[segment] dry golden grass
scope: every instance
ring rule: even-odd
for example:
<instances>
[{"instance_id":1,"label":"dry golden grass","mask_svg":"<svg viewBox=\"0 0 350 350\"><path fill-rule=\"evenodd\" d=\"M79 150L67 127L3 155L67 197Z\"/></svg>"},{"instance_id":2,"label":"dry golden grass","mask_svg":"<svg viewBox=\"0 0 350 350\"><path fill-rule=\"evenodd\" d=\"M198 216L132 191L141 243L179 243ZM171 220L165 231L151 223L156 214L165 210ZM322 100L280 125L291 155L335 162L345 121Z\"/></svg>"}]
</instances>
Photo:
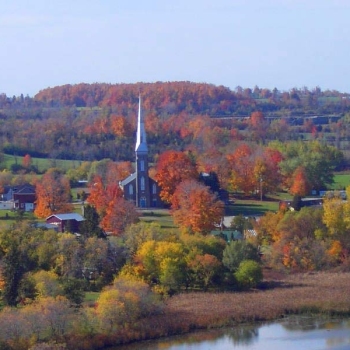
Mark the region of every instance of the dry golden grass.
<instances>
[{"instance_id":1,"label":"dry golden grass","mask_svg":"<svg viewBox=\"0 0 350 350\"><path fill-rule=\"evenodd\" d=\"M266 289L247 292L199 293L185 293L177 295L169 299L163 315L146 320L147 326L143 321L139 326L149 330L152 337L159 333L163 336L171 334L187 332L193 329L220 327L246 322L256 321L271 320L282 317L287 314L304 312L345 315L350 315L350 273L323 273L293 275L277 281L266 281Z\"/></svg>"},{"instance_id":2,"label":"dry golden grass","mask_svg":"<svg viewBox=\"0 0 350 350\"><path fill-rule=\"evenodd\" d=\"M162 314L144 319L133 325L119 330L111 337L106 337L102 340L97 337L90 339L90 346L98 340L104 345L114 345L184 333L197 329L204 329L228 326L245 322L266 321L280 318L290 313L320 313L328 315L350 315L350 273L322 273L297 274L282 278L276 274L274 279L265 280L265 290L256 290L248 292L198 293L183 293L167 299L165 310ZM90 349L90 347L81 346L82 349ZM73 344L77 346L77 338Z\"/></svg>"}]
</instances>

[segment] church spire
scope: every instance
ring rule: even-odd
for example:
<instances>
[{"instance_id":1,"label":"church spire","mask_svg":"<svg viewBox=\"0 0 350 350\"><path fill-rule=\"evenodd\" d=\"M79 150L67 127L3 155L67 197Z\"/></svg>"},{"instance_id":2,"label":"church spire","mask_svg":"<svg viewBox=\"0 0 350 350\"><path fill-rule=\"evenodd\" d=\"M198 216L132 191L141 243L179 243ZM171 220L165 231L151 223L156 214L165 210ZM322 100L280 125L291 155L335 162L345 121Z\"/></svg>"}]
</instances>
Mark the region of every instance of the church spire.
<instances>
[{"instance_id":1,"label":"church spire","mask_svg":"<svg viewBox=\"0 0 350 350\"><path fill-rule=\"evenodd\" d=\"M139 104L138 117L137 130L137 134L135 150L136 153L144 153L144 154L148 153L148 149L147 145L145 128L144 124L144 120L141 105L141 96L139 96Z\"/></svg>"}]
</instances>

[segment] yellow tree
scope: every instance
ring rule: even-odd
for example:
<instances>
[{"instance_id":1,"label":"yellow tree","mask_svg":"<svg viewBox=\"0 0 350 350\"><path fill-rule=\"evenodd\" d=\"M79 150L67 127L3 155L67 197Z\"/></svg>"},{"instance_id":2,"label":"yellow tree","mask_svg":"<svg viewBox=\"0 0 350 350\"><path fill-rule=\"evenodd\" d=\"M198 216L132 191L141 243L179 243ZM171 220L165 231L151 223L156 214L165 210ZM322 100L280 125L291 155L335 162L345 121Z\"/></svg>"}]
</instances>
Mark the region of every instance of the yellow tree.
<instances>
[{"instance_id":1,"label":"yellow tree","mask_svg":"<svg viewBox=\"0 0 350 350\"><path fill-rule=\"evenodd\" d=\"M134 270L137 276L142 278L150 283L160 283L167 291L171 289L176 290L184 282L185 272L184 248L182 243L150 240L152 241L147 241L142 244L137 251L134 257L134 262L139 268Z\"/></svg>"},{"instance_id":2,"label":"yellow tree","mask_svg":"<svg viewBox=\"0 0 350 350\"><path fill-rule=\"evenodd\" d=\"M272 212L268 212L263 216L256 222L254 227L258 234L259 243L267 245L271 243L278 242L281 238L281 232L278 228L279 223L280 223L284 216L284 210L280 210L276 213Z\"/></svg>"},{"instance_id":3,"label":"yellow tree","mask_svg":"<svg viewBox=\"0 0 350 350\"><path fill-rule=\"evenodd\" d=\"M57 213L62 213L69 212L73 211L73 206L70 202L70 186L69 181L59 170L55 168L51 168L45 173L41 179L37 181L36 186L36 207L34 212L36 216L40 218L44 218L52 214Z\"/></svg>"},{"instance_id":4,"label":"yellow tree","mask_svg":"<svg viewBox=\"0 0 350 350\"><path fill-rule=\"evenodd\" d=\"M102 331L109 333L116 329L118 327L124 327L129 324L135 323L138 319L152 315L161 311L163 306L158 295L155 294L145 282L123 277L118 277L114 280L113 285L103 290L97 302L96 311L96 315Z\"/></svg>"},{"instance_id":5,"label":"yellow tree","mask_svg":"<svg viewBox=\"0 0 350 350\"><path fill-rule=\"evenodd\" d=\"M346 232L347 224L345 218L345 207L343 199L339 196L332 197L324 198L323 205L323 221L332 236L337 236L341 235Z\"/></svg>"},{"instance_id":6,"label":"yellow tree","mask_svg":"<svg viewBox=\"0 0 350 350\"><path fill-rule=\"evenodd\" d=\"M329 252L331 256L336 256L342 259L346 257L350 252L350 205L349 200L345 201L342 199L340 195L336 195L336 196L325 198L323 204L324 213L323 216L323 222L327 227L332 240L331 245ZM350 185L346 190L347 198L350 199Z\"/></svg>"}]
</instances>

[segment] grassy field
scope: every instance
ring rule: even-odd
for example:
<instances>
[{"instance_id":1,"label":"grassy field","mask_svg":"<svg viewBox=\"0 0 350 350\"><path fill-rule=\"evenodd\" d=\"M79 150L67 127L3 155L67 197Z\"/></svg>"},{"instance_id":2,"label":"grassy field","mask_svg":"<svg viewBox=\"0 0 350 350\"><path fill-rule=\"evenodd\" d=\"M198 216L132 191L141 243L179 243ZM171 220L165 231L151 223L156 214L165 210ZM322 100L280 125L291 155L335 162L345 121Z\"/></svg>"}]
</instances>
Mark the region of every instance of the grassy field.
<instances>
[{"instance_id":1,"label":"grassy field","mask_svg":"<svg viewBox=\"0 0 350 350\"><path fill-rule=\"evenodd\" d=\"M259 201L261 200L240 199L236 199L233 204L228 205L225 209L225 215L230 216L242 215L245 216L260 216L269 211L278 211L278 200L267 200Z\"/></svg>"},{"instance_id":2,"label":"grassy field","mask_svg":"<svg viewBox=\"0 0 350 350\"><path fill-rule=\"evenodd\" d=\"M334 184L328 187L331 189L339 190L343 190L350 185L350 174L346 174L340 173L339 174L335 174L334 179Z\"/></svg>"},{"instance_id":3,"label":"grassy field","mask_svg":"<svg viewBox=\"0 0 350 350\"><path fill-rule=\"evenodd\" d=\"M81 161L75 160L61 160L41 158L36 158L32 157L32 164L41 172L45 172L48 168L56 167L65 171L76 168L81 164ZM21 165L23 157L19 156L15 156L5 154L3 163L2 161L2 166L7 169L10 169L12 164L17 164Z\"/></svg>"},{"instance_id":4,"label":"grassy field","mask_svg":"<svg viewBox=\"0 0 350 350\"><path fill-rule=\"evenodd\" d=\"M0 210L0 229L5 229L9 227L13 224L20 218L18 214L18 212L10 210ZM34 217L33 213L25 212L21 218L21 219L28 220L38 220Z\"/></svg>"},{"instance_id":5,"label":"grassy field","mask_svg":"<svg viewBox=\"0 0 350 350\"><path fill-rule=\"evenodd\" d=\"M169 212L169 210L165 209L155 209L153 210L142 210L140 220L151 223L151 222L155 222L159 224L161 228L165 229L170 228L176 228L178 227L174 224L173 219Z\"/></svg>"}]
</instances>

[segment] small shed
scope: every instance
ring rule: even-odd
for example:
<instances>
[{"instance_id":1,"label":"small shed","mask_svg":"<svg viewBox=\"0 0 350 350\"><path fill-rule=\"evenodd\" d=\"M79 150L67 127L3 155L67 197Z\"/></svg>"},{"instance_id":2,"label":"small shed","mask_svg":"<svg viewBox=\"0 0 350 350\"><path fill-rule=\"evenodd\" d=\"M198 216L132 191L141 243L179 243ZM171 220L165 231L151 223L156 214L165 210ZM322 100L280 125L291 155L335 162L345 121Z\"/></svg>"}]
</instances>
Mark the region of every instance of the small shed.
<instances>
[{"instance_id":1,"label":"small shed","mask_svg":"<svg viewBox=\"0 0 350 350\"><path fill-rule=\"evenodd\" d=\"M79 214L77 213L64 213L62 214L54 214L46 218L46 223L49 224L56 225L58 229L58 232L63 232L67 231L73 233L79 232L79 226L81 222L85 220L86 219Z\"/></svg>"}]
</instances>

